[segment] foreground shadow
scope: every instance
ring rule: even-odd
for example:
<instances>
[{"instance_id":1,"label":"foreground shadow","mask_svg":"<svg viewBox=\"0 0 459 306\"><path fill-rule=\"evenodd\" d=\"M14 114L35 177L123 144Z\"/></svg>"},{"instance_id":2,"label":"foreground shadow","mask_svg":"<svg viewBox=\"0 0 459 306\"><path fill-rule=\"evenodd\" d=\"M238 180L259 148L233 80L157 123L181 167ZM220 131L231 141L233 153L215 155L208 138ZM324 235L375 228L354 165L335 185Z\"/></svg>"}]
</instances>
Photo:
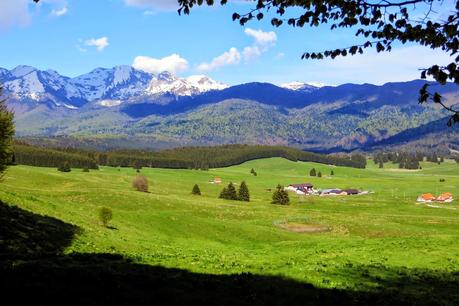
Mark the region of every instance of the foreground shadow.
<instances>
[{"instance_id":1,"label":"foreground shadow","mask_svg":"<svg viewBox=\"0 0 459 306\"><path fill-rule=\"evenodd\" d=\"M83 254L63 255L62 253L78 232L78 228L55 219L37 215L0 203L0 287L3 301L15 301L10 305L55 305L204 305L405 305L409 304L426 305L453 305L459 302L459 274L431 273L427 271L389 271L383 267L354 267L342 272L350 278L357 277L377 282L381 286L372 292L317 288L311 285L280 277L247 274L217 275L194 273L184 270L137 264L119 255L101 254ZM384 274L384 278L373 276Z\"/></svg>"}]
</instances>

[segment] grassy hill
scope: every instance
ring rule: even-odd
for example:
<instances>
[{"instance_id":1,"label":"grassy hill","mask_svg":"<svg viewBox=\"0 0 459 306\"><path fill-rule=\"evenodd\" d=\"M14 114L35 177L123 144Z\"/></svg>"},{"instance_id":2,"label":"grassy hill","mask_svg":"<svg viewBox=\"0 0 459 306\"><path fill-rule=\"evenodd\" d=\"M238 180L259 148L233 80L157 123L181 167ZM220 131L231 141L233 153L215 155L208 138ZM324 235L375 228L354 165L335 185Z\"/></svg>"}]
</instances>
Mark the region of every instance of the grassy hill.
<instances>
[{"instance_id":1,"label":"grassy hill","mask_svg":"<svg viewBox=\"0 0 459 306\"><path fill-rule=\"evenodd\" d=\"M293 286L277 282L286 278L299 283L308 283L318 290L337 289L331 293L339 297L342 291L353 296L348 302L369 302L365 294L376 294L378 302L453 303L459 298L457 291L459 258L459 206L456 202L436 208L415 204L416 196L424 192L438 193L448 191L459 196L459 165L449 161L441 165L422 163L423 170L400 170L387 164L385 169L378 169L371 163L365 170L289 161L278 157L251 161L238 166L207 170L142 169L141 173L149 178L150 193L137 192L130 186L136 170L104 167L97 171L86 173L76 169L69 173L61 173L54 169L23 166L10 167L1 183L0 200L35 214L59 219L72 227L79 228L70 245L66 244L64 253L71 258L81 253L95 255L82 261L97 261L97 254L117 254L130 259L137 265L158 265L165 269L181 269L188 272L170 272L181 280L184 273L193 280L196 275L222 276L250 273L257 276L247 283L248 288L270 303L268 292L254 284L274 284L277 301L290 301L281 292ZM342 197L302 197L291 194L291 206L278 206L270 203L273 188L279 183L284 184L310 182L319 188L357 188L375 192L369 195ZM247 181L252 201L247 203L217 199L220 191L229 181L238 184L243 180ZM331 231L320 233L294 233L278 227L285 222L326 225ZM96 213L100 206L111 207L114 215L110 229L100 226ZM246 284L247 279L235 277L230 282L230 293L239 282ZM195 183L199 184L203 196L191 196L191 189ZM325 175L321 178L306 176L313 167ZM224 181L220 186L208 182L217 175ZM303 287L295 287L295 293L290 298L297 299ZM258 172L256 177L249 174L252 167ZM123 273L132 270L123 264ZM270 281L260 277L279 277ZM167 272L154 270L157 276ZM132 271L146 270L137 266ZM336 174L332 177L328 175L332 169ZM323 296L316 292L311 294L316 297ZM167 284L172 281L168 272ZM37 222L42 225L55 222ZM25 228L32 228L30 221Z\"/></svg>"}]
</instances>

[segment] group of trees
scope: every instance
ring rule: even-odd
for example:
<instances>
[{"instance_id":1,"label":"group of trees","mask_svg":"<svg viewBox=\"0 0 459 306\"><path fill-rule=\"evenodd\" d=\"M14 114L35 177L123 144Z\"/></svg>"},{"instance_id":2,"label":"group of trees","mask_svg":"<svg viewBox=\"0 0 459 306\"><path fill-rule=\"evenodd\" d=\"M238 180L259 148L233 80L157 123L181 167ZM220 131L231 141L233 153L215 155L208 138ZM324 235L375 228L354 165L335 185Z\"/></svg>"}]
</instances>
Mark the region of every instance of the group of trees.
<instances>
[{"instance_id":1,"label":"group of trees","mask_svg":"<svg viewBox=\"0 0 459 306\"><path fill-rule=\"evenodd\" d=\"M71 152L63 150L46 148L19 143L15 143L12 148L13 153L10 158L10 162L17 164L45 167L62 167L65 163L71 168L79 168L98 169L98 165L93 156L85 152Z\"/></svg>"},{"instance_id":2,"label":"group of trees","mask_svg":"<svg viewBox=\"0 0 459 306\"><path fill-rule=\"evenodd\" d=\"M170 168L179 169L203 169L225 167L240 164L247 161L261 158L282 157L294 161L303 161L359 168L366 168L366 158L356 155L329 155L307 152L287 147L277 146L237 145L228 145L208 147L188 147L165 150L157 152L136 150L103 152L81 150L70 148L47 148L30 145L18 142L13 145L14 163L35 166L58 167L67 161L72 168L83 168L96 169L100 166L129 167L139 170L143 167ZM257 176L256 171L252 168L251 174Z\"/></svg>"},{"instance_id":3,"label":"group of trees","mask_svg":"<svg viewBox=\"0 0 459 306\"><path fill-rule=\"evenodd\" d=\"M271 203L275 204L284 205L288 205L290 201L288 193L285 189L284 191L284 187L280 185L278 185L272 196L272 201Z\"/></svg>"},{"instance_id":4,"label":"group of trees","mask_svg":"<svg viewBox=\"0 0 459 306\"><path fill-rule=\"evenodd\" d=\"M240 185L238 191L236 191L235 185L231 182L230 182L227 187L224 187L219 196L220 199L224 199L242 201L249 202L250 200L250 196L248 188L244 180Z\"/></svg>"},{"instance_id":5,"label":"group of trees","mask_svg":"<svg viewBox=\"0 0 459 306\"><path fill-rule=\"evenodd\" d=\"M439 164L445 161L443 156L439 156L434 152L427 153L421 152L379 152L374 155L374 163L379 165L379 168L383 168L385 163L390 162L395 164L399 164L399 168L406 169L418 169L421 167L419 163L425 160Z\"/></svg>"}]
</instances>

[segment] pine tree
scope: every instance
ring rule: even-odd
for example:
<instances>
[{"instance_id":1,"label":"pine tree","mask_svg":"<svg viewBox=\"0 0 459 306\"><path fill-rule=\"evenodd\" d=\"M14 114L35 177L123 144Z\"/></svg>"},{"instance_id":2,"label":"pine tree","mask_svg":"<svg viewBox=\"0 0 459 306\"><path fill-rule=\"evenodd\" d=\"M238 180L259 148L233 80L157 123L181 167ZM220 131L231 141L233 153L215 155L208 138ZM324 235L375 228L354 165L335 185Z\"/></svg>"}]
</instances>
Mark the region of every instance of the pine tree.
<instances>
[{"instance_id":1,"label":"pine tree","mask_svg":"<svg viewBox=\"0 0 459 306\"><path fill-rule=\"evenodd\" d=\"M244 201L248 202L250 201L250 197L248 188L245 182L244 180L239 187L238 196L238 200L240 201Z\"/></svg>"},{"instance_id":2,"label":"pine tree","mask_svg":"<svg viewBox=\"0 0 459 306\"><path fill-rule=\"evenodd\" d=\"M58 166L58 171L63 172L71 172L71 169L68 161L65 161L59 168Z\"/></svg>"},{"instance_id":3,"label":"pine tree","mask_svg":"<svg viewBox=\"0 0 459 306\"><path fill-rule=\"evenodd\" d=\"M192 194L195 195L201 195L200 189L198 185L196 184L195 184L192 190Z\"/></svg>"},{"instance_id":4,"label":"pine tree","mask_svg":"<svg viewBox=\"0 0 459 306\"><path fill-rule=\"evenodd\" d=\"M228 199L228 191L226 187L224 187L219 196L220 199Z\"/></svg>"},{"instance_id":5,"label":"pine tree","mask_svg":"<svg viewBox=\"0 0 459 306\"><path fill-rule=\"evenodd\" d=\"M284 190L284 188L280 185L278 185L272 197L272 203L275 204L285 205L289 204L289 199L288 192Z\"/></svg>"},{"instance_id":6,"label":"pine tree","mask_svg":"<svg viewBox=\"0 0 459 306\"><path fill-rule=\"evenodd\" d=\"M311 176L316 176L316 171L314 167L312 170L311 168L310 175Z\"/></svg>"},{"instance_id":7,"label":"pine tree","mask_svg":"<svg viewBox=\"0 0 459 306\"><path fill-rule=\"evenodd\" d=\"M237 200L238 198L236 189L231 181L227 187L228 199L231 200Z\"/></svg>"},{"instance_id":8,"label":"pine tree","mask_svg":"<svg viewBox=\"0 0 459 306\"><path fill-rule=\"evenodd\" d=\"M2 87L0 84L0 174L5 170L7 165L10 163L12 156L12 143L14 132L13 113L8 110L6 106L6 100L1 100L2 94Z\"/></svg>"},{"instance_id":9,"label":"pine tree","mask_svg":"<svg viewBox=\"0 0 459 306\"><path fill-rule=\"evenodd\" d=\"M332 169L330 175L333 176L334 176L334 171Z\"/></svg>"},{"instance_id":10,"label":"pine tree","mask_svg":"<svg viewBox=\"0 0 459 306\"><path fill-rule=\"evenodd\" d=\"M322 177L322 173L319 171L317 175L320 179Z\"/></svg>"}]
</instances>

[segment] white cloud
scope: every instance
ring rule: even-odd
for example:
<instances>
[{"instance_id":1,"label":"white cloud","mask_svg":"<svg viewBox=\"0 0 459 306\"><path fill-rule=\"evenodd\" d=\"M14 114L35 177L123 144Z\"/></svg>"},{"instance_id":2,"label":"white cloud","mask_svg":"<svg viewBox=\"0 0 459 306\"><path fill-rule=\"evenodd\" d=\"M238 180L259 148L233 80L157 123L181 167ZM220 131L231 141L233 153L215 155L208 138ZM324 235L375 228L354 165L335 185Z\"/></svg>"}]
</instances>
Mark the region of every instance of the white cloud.
<instances>
[{"instance_id":1,"label":"white cloud","mask_svg":"<svg viewBox=\"0 0 459 306\"><path fill-rule=\"evenodd\" d=\"M223 66L228 65L238 64L240 62L241 56L240 52L234 47L233 47L229 49L231 50L225 52L219 56L214 58L210 63L202 63L198 65L197 70L201 72L207 72L213 70L214 70Z\"/></svg>"},{"instance_id":2,"label":"white cloud","mask_svg":"<svg viewBox=\"0 0 459 306\"><path fill-rule=\"evenodd\" d=\"M246 35L255 39L255 44L262 47L267 48L275 44L277 40L277 36L275 32L271 31L269 32L265 32L261 30L256 30L249 28L248 28L244 31Z\"/></svg>"},{"instance_id":3,"label":"white cloud","mask_svg":"<svg viewBox=\"0 0 459 306\"><path fill-rule=\"evenodd\" d=\"M276 59L278 59L279 60L284 58L285 57L285 53L281 52L280 52L276 55Z\"/></svg>"},{"instance_id":4,"label":"white cloud","mask_svg":"<svg viewBox=\"0 0 459 306\"><path fill-rule=\"evenodd\" d=\"M134 60L132 66L137 69L152 73L159 73L165 71L175 74L184 71L188 69L188 61L177 54L173 54L168 56L158 59L146 56L137 56Z\"/></svg>"},{"instance_id":5,"label":"white cloud","mask_svg":"<svg viewBox=\"0 0 459 306\"><path fill-rule=\"evenodd\" d=\"M123 1L127 4L125 5L143 8L151 8L157 10L173 11L178 9L179 5L177 0L125 0Z\"/></svg>"},{"instance_id":6,"label":"white cloud","mask_svg":"<svg viewBox=\"0 0 459 306\"><path fill-rule=\"evenodd\" d=\"M263 53L267 51L274 46L277 40L277 36L275 32L265 32L261 30L255 30L250 28L246 28L244 33L255 40L252 46L245 47L242 52L243 57L246 62L251 61L259 57Z\"/></svg>"},{"instance_id":7,"label":"white cloud","mask_svg":"<svg viewBox=\"0 0 459 306\"><path fill-rule=\"evenodd\" d=\"M67 13L67 0L41 0L38 4L30 0L0 0L0 31L11 27L18 26L25 26L29 25L32 19L33 15L39 14L46 6L46 10L54 7L61 8L59 9L55 9L46 12L53 14L60 11L61 15ZM54 16L58 16L57 14Z\"/></svg>"},{"instance_id":8,"label":"white cloud","mask_svg":"<svg viewBox=\"0 0 459 306\"><path fill-rule=\"evenodd\" d=\"M262 50L257 46L248 46L243 49L242 54L244 58L246 61L250 61L260 56L262 52Z\"/></svg>"},{"instance_id":9,"label":"white cloud","mask_svg":"<svg viewBox=\"0 0 459 306\"><path fill-rule=\"evenodd\" d=\"M109 45L108 38L106 37L100 37L102 38L95 39L93 38L85 41L84 44L87 46L92 46L96 47L97 51L102 51Z\"/></svg>"},{"instance_id":10,"label":"white cloud","mask_svg":"<svg viewBox=\"0 0 459 306\"><path fill-rule=\"evenodd\" d=\"M59 17L62 16L66 15L68 13L68 9L67 7L63 7L60 9L54 9L51 11L51 15Z\"/></svg>"},{"instance_id":11,"label":"white cloud","mask_svg":"<svg viewBox=\"0 0 459 306\"><path fill-rule=\"evenodd\" d=\"M0 3L0 30L5 29L12 26L25 26L29 24L31 19L31 16L29 11L29 7L30 1L26 0L22 0L8 1L2 0Z\"/></svg>"}]
</instances>

